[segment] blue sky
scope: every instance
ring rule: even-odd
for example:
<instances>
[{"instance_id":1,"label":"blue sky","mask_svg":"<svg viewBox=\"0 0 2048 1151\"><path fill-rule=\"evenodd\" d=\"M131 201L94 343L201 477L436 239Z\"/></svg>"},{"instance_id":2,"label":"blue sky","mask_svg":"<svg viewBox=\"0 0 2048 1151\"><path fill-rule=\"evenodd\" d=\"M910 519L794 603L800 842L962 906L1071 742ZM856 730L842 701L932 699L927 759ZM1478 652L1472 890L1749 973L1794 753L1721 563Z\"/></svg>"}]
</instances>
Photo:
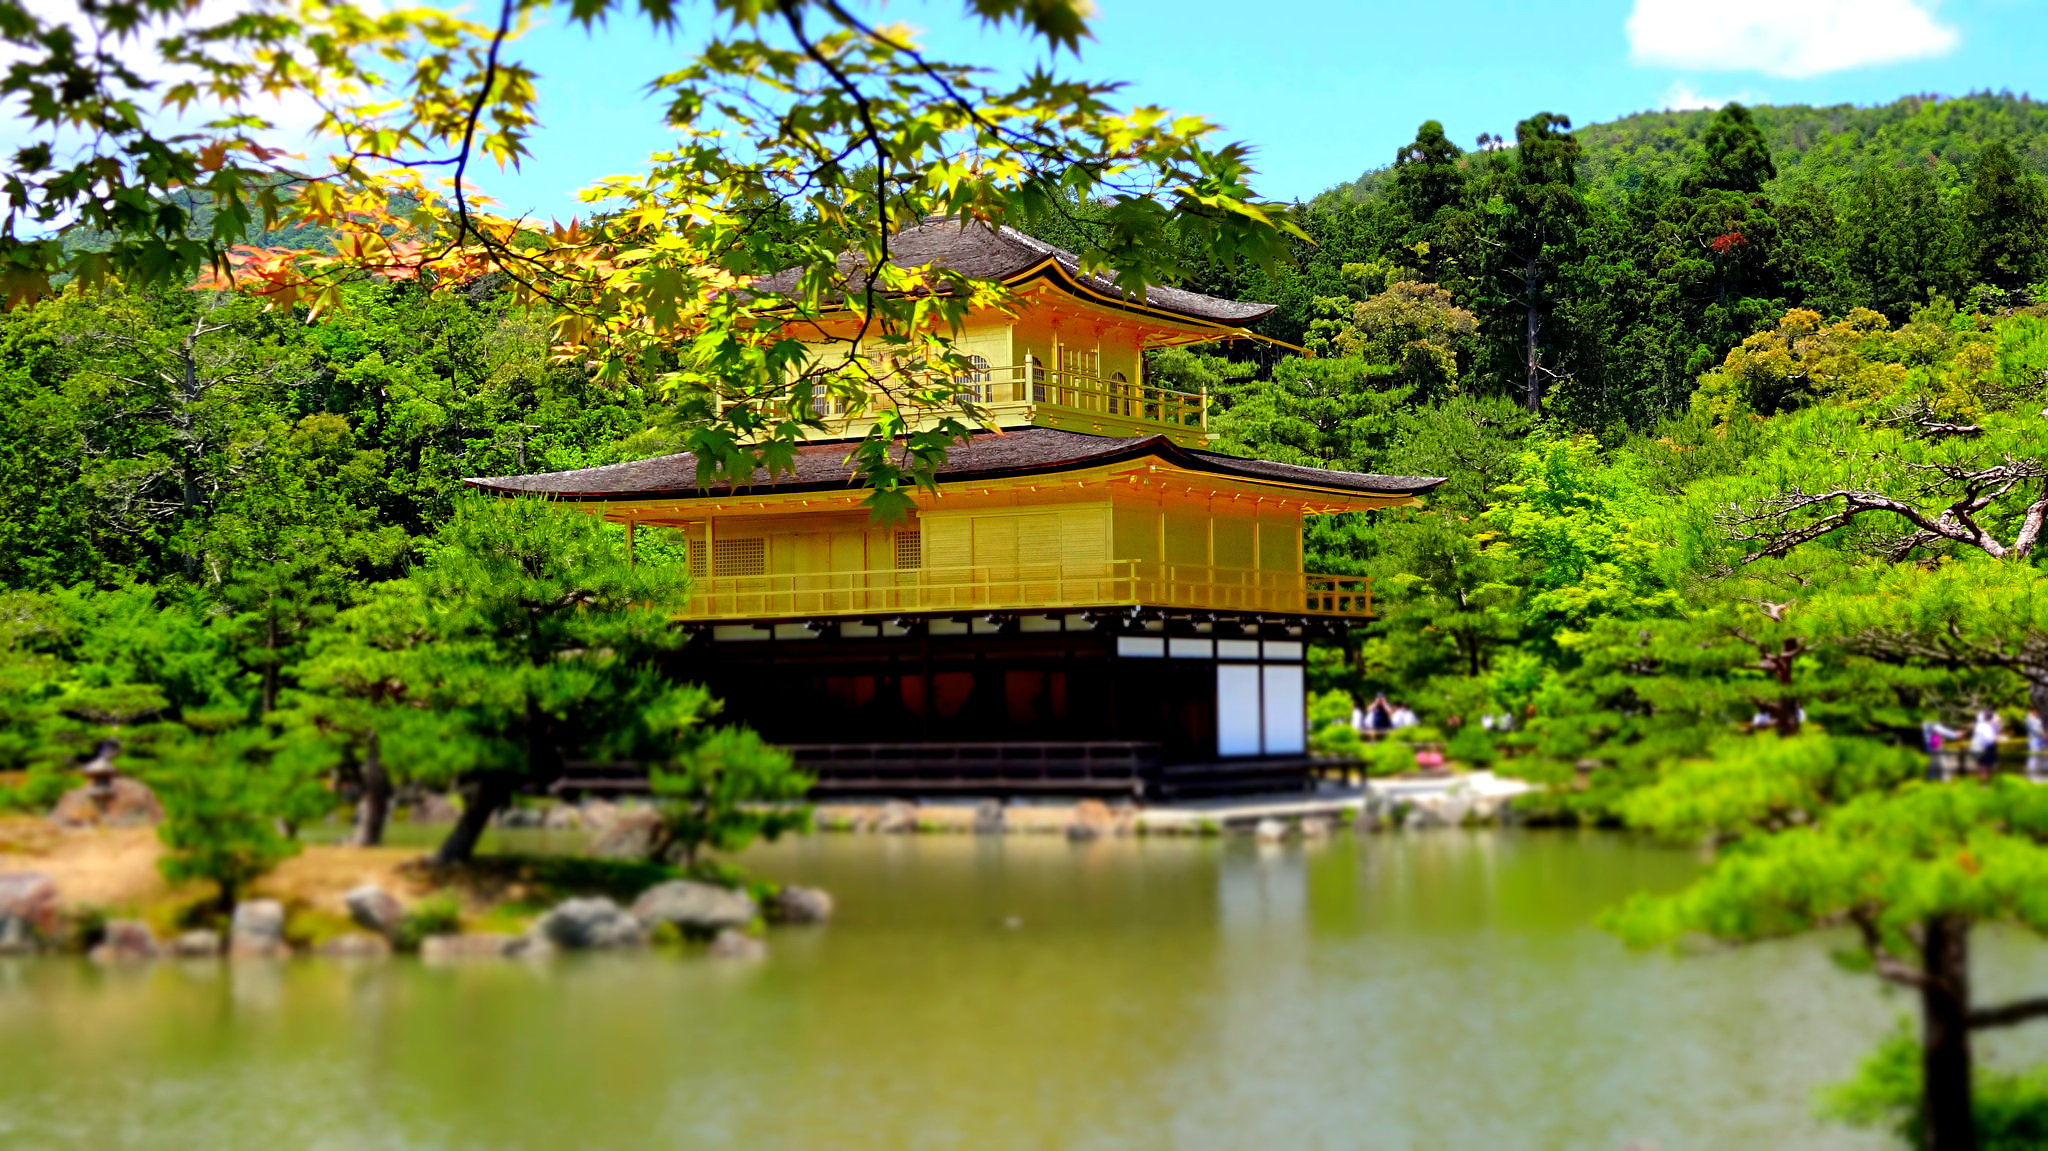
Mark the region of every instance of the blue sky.
<instances>
[{"instance_id":1,"label":"blue sky","mask_svg":"<svg viewBox=\"0 0 2048 1151\"><path fill-rule=\"evenodd\" d=\"M1129 82L1128 99L1205 115L1256 148L1262 194L1301 199L1388 161L1424 118L1440 119L1453 139L1468 147L1480 132L1511 134L1516 121L1541 109L1563 113L1582 125L1646 109L1717 104L1729 98L1776 103L1883 103L1910 93L1958 94L1983 89L2048 92L2048 2L2039 0L1793 0L1443 0L1397 3L1326 0L1099 0L1094 39L1063 70ZM594 37L560 27L535 30L517 53L540 71L543 130L533 142L535 157L517 174L482 173L479 182L506 209L560 217L576 213L574 190L600 176L632 170L664 141L655 108L643 95L646 80L679 64L688 49L623 23ZM967 22L958 3L895 1L882 8L883 19L920 26L941 55L1021 69L1039 55L1013 34L989 35ZM683 5L684 23L707 18L706 6Z\"/></svg>"}]
</instances>

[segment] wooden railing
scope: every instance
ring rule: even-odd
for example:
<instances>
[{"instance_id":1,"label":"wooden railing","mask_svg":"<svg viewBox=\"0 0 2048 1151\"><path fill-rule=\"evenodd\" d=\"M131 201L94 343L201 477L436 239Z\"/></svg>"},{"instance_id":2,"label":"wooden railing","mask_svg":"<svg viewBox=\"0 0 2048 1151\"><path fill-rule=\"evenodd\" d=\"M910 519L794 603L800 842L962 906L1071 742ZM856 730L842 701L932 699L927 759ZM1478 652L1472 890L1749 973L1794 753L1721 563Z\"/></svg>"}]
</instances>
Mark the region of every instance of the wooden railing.
<instances>
[{"instance_id":1,"label":"wooden railing","mask_svg":"<svg viewBox=\"0 0 2048 1151\"><path fill-rule=\"evenodd\" d=\"M901 612L1062 609L1127 605L1309 614L1362 618L1372 615L1369 578L1121 560L1083 565L1025 564L696 577L683 619L760 619Z\"/></svg>"},{"instance_id":2,"label":"wooden railing","mask_svg":"<svg viewBox=\"0 0 2048 1151\"><path fill-rule=\"evenodd\" d=\"M1030 421L1056 426L1065 423L1100 424L1114 428L1154 427L1197 436L1207 429L1208 396L1075 371L1060 371L1034 364L989 367L956 380L958 398L972 403L997 423ZM852 430L873 420L876 407L889 407L889 401L877 394L868 410L856 412L835 401L823 414L827 424Z\"/></svg>"}]
</instances>

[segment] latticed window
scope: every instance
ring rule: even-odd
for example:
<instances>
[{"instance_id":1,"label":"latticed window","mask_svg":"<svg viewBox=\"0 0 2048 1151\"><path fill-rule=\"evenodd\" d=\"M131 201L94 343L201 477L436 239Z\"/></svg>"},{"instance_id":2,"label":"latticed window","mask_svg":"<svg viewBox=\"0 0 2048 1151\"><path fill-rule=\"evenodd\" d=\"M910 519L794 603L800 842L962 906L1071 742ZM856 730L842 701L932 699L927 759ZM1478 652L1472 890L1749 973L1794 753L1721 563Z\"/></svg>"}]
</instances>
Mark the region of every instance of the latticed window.
<instances>
[{"instance_id":1,"label":"latticed window","mask_svg":"<svg viewBox=\"0 0 2048 1151\"><path fill-rule=\"evenodd\" d=\"M917 569L922 567L921 530L907 530L894 533L894 552L895 568L900 570Z\"/></svg>"},{"instance_id":2,"label":"latticed window","mask_svg":"<svg viewBox=\"0 0 2048 1151\"><path fill-rule=\"evenodd\" d=\"M962 397L976 403L991 403L996 399L994 386L991 380L990 364L986 357L979 355L966 356L972 369L961 373L955 378Z\"/></svg>"},{"instance_id":3,"label":"latticed window","mask_svg":"<svg viewBox=\"0 0 2048 1151\"><path fill-rule=\"evenodd\" d=\"M734 539L718 538L714 544L714 567L716 576L755 576L765 574L765 538L742 538Z\"/></svg>"}]
</instances>

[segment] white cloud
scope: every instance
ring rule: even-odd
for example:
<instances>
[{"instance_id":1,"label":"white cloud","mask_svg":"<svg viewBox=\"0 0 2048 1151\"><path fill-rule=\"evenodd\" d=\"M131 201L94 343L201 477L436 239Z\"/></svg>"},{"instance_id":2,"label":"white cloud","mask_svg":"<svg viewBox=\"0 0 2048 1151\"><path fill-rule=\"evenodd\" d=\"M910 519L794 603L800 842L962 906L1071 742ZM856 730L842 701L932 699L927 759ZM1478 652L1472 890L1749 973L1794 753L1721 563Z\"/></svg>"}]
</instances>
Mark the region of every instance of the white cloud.
<instances>
[{"instance_id":1,"label":"white cloud","mask_svg":"<svg viewBox=\"0 0 2048 1151\"><path fill-rule=\"evenodd\" d=\"M1945 55L1960 43L1960 32L1936 19L1933 0L1637 0L1625 26L1634 63L1713 71L1757 71L1785 77L1809 77L1842 70Z\"/></svg>"},{"instance_id":2,"label":"white cloud","mask_svg":"<svg viewBox=\"0 0 2048 1151\"><path fill-rule=\"evenodd\" d=\"M1660 98L1662 109L1669 111L1684 111L1702 109L1717 109L1732 101L1747 103L1766 103L1767 97L1762 93L1749 89L1726 95L1707 95L1696 90L1690 81L1682 79L1673 83Z\"/></svg>"}]
</instances>

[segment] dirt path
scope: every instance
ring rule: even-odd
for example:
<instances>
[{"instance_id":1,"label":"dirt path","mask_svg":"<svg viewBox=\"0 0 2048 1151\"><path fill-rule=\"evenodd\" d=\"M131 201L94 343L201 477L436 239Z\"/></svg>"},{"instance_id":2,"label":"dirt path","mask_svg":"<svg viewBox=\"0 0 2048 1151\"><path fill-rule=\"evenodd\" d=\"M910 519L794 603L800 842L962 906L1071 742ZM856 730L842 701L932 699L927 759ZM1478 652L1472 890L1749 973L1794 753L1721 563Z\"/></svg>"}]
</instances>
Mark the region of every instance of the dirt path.
<instances>
[{"instance_id":1,"label":"dirt path","mask_svg":"<svg viewBox=\"0 0 2048 1151\"><path fill-rule=\"evenodd\" d=\"M164 850L153 828L60 831L39 818L0 818L0 872L34 871L48 875L57 886L61 903L68 908L92 907L127 913L204 896L205 884L172 885L164 879L158 865ZM256 884L251 895L275 898L345 917L342 893L362 883L377 883L406 901L427 893L423 882L400 869L421 855L419 848L353 848L310 845Z\"/></svg>"}]
</instances>

